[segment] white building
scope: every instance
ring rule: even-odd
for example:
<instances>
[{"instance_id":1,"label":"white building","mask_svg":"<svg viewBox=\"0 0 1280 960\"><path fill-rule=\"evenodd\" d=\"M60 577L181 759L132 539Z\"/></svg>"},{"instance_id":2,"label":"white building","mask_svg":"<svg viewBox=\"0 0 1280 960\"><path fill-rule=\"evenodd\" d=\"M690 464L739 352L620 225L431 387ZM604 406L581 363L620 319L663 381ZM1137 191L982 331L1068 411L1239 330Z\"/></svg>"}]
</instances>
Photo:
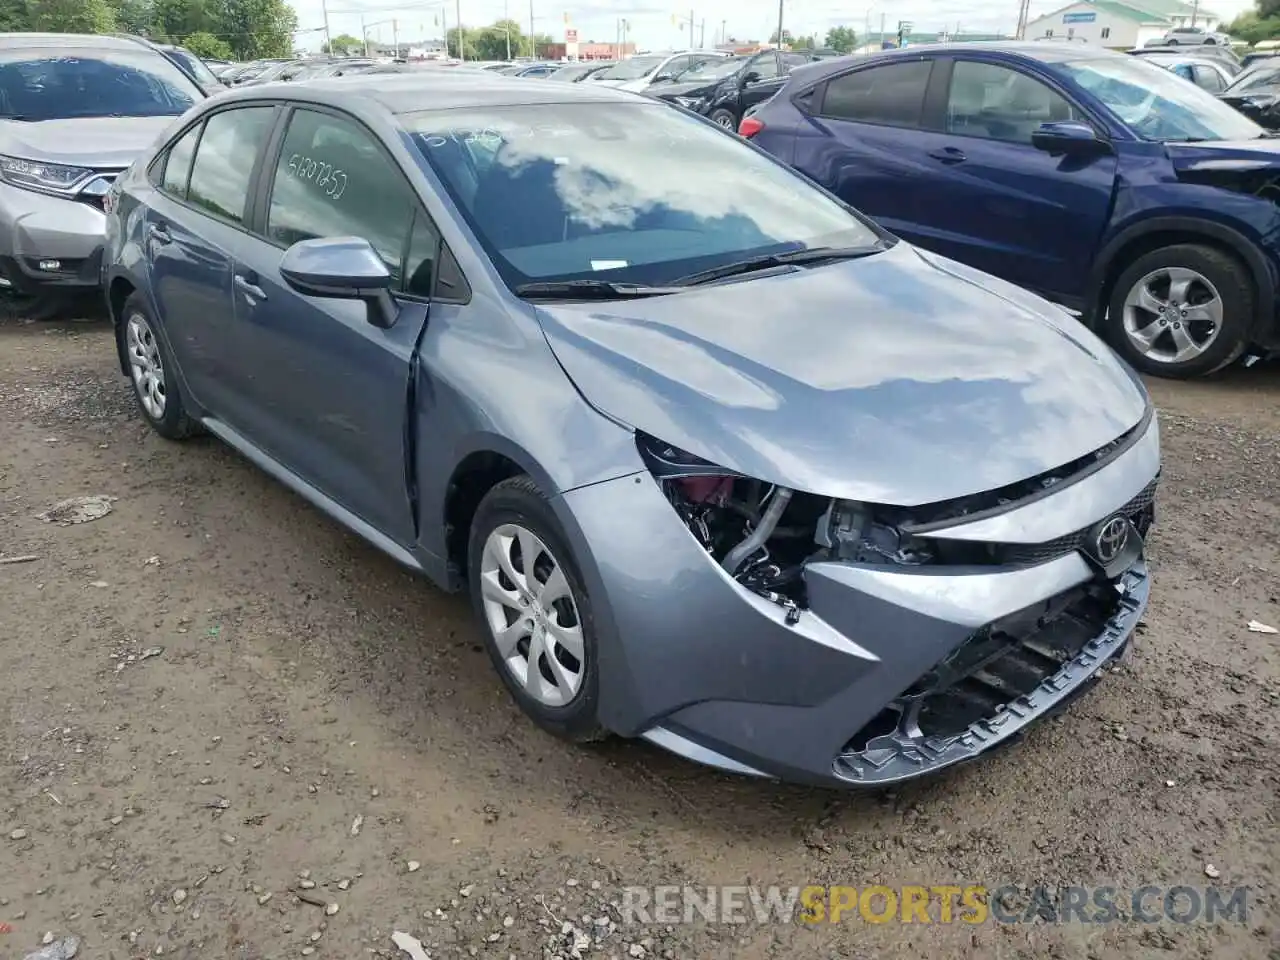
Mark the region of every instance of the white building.
<instances>
[{"instance_id":1,"label":"white building","mask_svg":"<svg viewBox=\"0 0 1280 960\"><path fill-rule=\"evenodd\" d=\"M1162 36L1173 27L1190 25L1193 17L1196 25L1211 31L1217 27L1219 18L1210 11L1181 0L1079 0L1028 22L1025 35L1027 40L1043 37L1077 39L1107 47L1122 49L1137 47Z\"/></svg>"}]
</instances>

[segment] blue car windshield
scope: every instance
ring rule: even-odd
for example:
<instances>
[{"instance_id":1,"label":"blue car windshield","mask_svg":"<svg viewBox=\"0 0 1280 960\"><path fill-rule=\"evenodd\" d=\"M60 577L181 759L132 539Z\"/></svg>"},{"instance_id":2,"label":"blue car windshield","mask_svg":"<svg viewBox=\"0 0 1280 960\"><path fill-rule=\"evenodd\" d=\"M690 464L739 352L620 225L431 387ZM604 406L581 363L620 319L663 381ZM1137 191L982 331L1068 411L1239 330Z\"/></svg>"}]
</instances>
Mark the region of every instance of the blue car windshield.
<instances>
[{"instance_id":1,"label":"blue car windshield","mask_svg":"<svg viewBox=\"0 0 1280 960\"><path fill-rule=\"evenodd\" d=\"M1058 64L1057 68L1097 99L1140 138L1156 141L1235 141L1256 139L1264 135L1264 129L1200 87L1155 64L1144 62L1144 58L1115 56L1085 59Z\"/></svg>"},{"instance_id":2,"label":"blue car windshield","mask_svg":"<svg viewBox=\"0 0 1280 960\"><path fill-rule=\"evenodd\" d=\"M11 50L0 55L0 119L19 119L34 122L70 118L179 116L205 96L179 68L158 52L140 47L136 50L85 50L59 55L50 50Z\"/></svg>"},{"instance_id":3,"label":"blue car windshield","mask_svg":"<svg viewBox=\"0 0 1280 960\"><path fill-rule=\"evenodd\" d=\"M880 235L841 205L789 169L693 116L637 98L636 102L543 104L412 113L400 118L506 282L511 288L527 282L585 279L661 284L694 272L754 256L818 246L874 247Z\"/></svg>"}]
</instances>

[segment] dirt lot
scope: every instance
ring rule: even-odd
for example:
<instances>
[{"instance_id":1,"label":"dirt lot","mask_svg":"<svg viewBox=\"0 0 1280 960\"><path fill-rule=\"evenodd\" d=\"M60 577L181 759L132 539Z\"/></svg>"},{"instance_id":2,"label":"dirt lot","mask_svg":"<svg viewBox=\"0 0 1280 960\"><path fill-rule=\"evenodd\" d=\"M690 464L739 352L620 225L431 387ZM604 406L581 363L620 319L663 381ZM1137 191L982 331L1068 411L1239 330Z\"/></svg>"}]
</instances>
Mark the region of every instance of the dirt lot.
<instances>
[{"instance_id":1,"label":"dirt lot","mask_svg":"<svg viewBox=\"0 0 1280 960\"><path fill-rule=\"evenodd\" d=\"M24 958L49 933L82 937L79 958L244 958L397 956L392 930L420 937L433 957L540 958L582 956L701 958L868 957L1279 958L1280 638L1246 631L1248 620L1280 625L1280 366L1237 371L1213 383L1153 385L1163 412L1166 466L1151 552L1157 588L1132 664L1018 747L928 782L887 793L835 794L723 777L631 742L573 749L536 732L509 703L481 650L465 604L412 577L215 441L170 445L137 421L104 325L0 326L0 555L39 557L0 568L0 932L0 958ZM1248 885L1248 922L1178 923L869 924L853 915L841 924L646 925L617 923L621 885L682 884L1017 884L1010 910L1035 886ZM94 493L118 498L108 516L79 526L52 526L34 516L63 498ZM292 895L301 875L314 885L305 904Z\"/></svg>"}]
</instances>

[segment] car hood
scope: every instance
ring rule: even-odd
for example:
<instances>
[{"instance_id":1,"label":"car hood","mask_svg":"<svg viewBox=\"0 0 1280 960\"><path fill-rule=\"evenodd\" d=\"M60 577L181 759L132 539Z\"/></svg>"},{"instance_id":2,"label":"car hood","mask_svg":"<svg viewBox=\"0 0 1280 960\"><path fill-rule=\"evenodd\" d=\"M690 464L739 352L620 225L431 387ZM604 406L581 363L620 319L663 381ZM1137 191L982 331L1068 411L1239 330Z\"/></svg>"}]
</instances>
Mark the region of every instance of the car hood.
<instances>
[{"instance_id":1,"label":"car hood","mask_svg":"<svg viewBox=\"0 0 1280 960\"><path fill-rule=\"evenodd\" d=\"M1255 140L1237 141L1209 141L1197 143L1169 143L1165 145L1170 160L1177 172L1212 170L1250 170L1272 168L1280 168L1280 138L1264 138Z\"/></svg>"},{"instance_id":2,"label":"car hood","mask_svg":"<svg viewBox=\"0 0 1280 960\"><path fill-rule=\"evenodd\" d=\"M0 121L0 153L32 160L101 169L126 168L156 140L177 118L172 116L154 117L113 117L49 120L36 122Z\"/></svg>"},{"instance_id":3,"label":"car hood","mask_svg":"<svg viewBox=\"0 0 1280 960\"><path fill-rule=\"evenodd\" d=\"M736 472L824 496L913 507L995 489L1061 466L1106 444L1137 424L1145 414L1147 397L1137 378L1092 333L1059 309L1007 283L900 243L878 256L700 288L675 295L603 304L540 304L535 308L553 352L584 397L606 415Z\"/></svg>"}]
</instances>

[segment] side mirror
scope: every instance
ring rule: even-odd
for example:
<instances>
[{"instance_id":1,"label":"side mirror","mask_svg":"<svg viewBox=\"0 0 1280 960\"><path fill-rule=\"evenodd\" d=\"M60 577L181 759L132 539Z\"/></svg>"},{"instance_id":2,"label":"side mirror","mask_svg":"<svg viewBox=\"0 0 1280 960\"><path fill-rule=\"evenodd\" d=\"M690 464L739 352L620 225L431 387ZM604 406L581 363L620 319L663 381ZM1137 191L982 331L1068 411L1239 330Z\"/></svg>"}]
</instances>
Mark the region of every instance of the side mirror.
<instances>
[{"instance_id":1,"label":"side mirror","mask_svg":"<svg viewBox=\"0 0 1280 960\"><path fill-rule=\"evenodd\" d=\"M1111 152L1110 142L1100 138L1094 129L1088 123L1072 120L1042 123L1032 134L1032 143L1034 147L1052 155L1065 155L1078 156L1099 155Z\"/></svg>"},{"instance_id":2,"label":"side mirror","mask_svg":"<svg viewBox=\"0 0 1280 960\"><path fill-rule=\"evenodd\" d=\"M279 269L283 279L296 291L306 296L361 300L367 304L369 322L383 330L393 325L400 310L390 292L392 277L386 265L366 239L355 237L309 239L297 242L286 250Z\"/></svg>"}]
</instances>

